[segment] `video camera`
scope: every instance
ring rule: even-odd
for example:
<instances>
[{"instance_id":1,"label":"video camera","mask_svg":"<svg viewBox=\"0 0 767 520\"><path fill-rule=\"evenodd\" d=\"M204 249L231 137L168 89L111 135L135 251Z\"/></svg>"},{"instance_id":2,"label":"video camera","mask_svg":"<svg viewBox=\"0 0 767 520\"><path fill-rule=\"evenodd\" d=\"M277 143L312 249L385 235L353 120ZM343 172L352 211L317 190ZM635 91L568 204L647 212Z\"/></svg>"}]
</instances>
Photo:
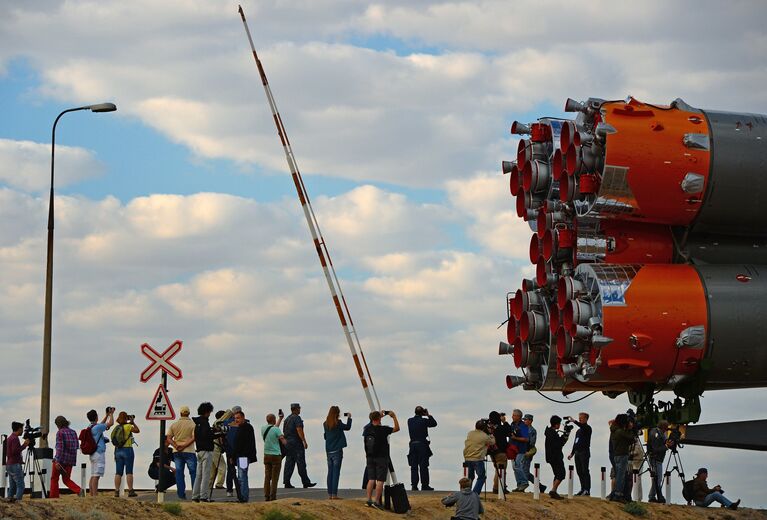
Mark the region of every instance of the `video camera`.
<instances>
[{"instance_id":1,"label":"video camera","mask_svg":"<svg viewBox=\"0 0 767 520\"><path fill-rule=\"evenodd\" d=\"M29 441L29 446L34 446L36 442L36 439L41 437L42 435L41 427L32 427L30 423L31 419L27 419L25 422L22 438Z\"/></svg>"},{"instance_id":2,"label":"video camera","mask_svg":"<svg viewBox=\"0 0 767 520\"><path fill-rule=\"evenodd\" d=\"M669 442L669 447L672 451L676 451L677 448L682 448L685 446L682 442L682 433L678 426L668 429L669 434L668 435L667 442Z\"/></svg>"},{"instance_id":3,"label":"video camera","mask_svg":"<svg viewBox=\"0 0 767 520\"><path fill-rule=\"evenodd\" d=\"M629 421L629 422L633 424L633 428L629 429L637 436L640 431L645 428L638 418L634 410L629 408L626 412L626 415Z\"/></svg>"},{"instance_id":4,"label":"video camera","mask_svg":"<svg viewBox=\"0 0 767 520\"><path fill-rule=\"evenodd\" d=\"M565 435L569 436L569 434L573 431L574 427L573 421L569 418L567 418L563 426L563 430Z\"/></svg>"}]
</instances>

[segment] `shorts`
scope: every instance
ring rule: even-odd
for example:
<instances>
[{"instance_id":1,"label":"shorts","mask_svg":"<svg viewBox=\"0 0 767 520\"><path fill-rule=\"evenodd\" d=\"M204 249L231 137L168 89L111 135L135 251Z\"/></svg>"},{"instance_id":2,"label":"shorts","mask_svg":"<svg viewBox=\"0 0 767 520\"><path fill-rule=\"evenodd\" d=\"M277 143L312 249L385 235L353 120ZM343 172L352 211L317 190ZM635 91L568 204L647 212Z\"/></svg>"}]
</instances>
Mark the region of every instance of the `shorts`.
<instances>
[{"instance_id":1,"label":"shorts","mask_svg":"<svg viewBox=\"0 0 767 520\"><path fill-rule=\"evenodd\" d=\"M100 477L104 476L105 472L105 452L96 452L88 456L89 457L91 468L91 476L96 477Z\"/></svg>"},{"instance_id":2,"label":"shorts","mask_svg":"<svg viewBox=\"0 0 767 520\"><path fill-rule=\"evenodd\" d=\"M134 456L133 448L115 448L116 475L122 476L124 474L131 475L133 474Z\"/></svg>"},{"instance_id":3,"label":"shorts","mask_svg":"<svg viewBox=\"0 0 767 520\"><path fill-rule=\"evenodd\" d=\"M550 465L554 474L554 480L564 481L566 476L565 464L563 460L556 460L558 461L549 462Z\"/></svg>"},{"instance_id":4,"label":"shorts","mask_svg":"<svg viewBox=\"0 0 767 520\"><path fill-rule=\"evenodd\" d=\"M367 456L367 479L382 482L386 481L388 470L388 457L373 457Z\"/></svg>"}]
</instances>

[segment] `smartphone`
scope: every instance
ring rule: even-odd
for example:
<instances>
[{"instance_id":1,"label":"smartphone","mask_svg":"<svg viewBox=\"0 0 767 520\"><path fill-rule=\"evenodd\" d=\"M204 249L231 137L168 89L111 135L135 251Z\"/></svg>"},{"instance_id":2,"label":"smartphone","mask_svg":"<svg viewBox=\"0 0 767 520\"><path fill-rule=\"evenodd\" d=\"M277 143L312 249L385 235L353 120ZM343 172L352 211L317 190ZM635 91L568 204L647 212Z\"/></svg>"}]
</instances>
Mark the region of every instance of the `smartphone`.
<instances>
[{"instance_id":1,"label":"smartphone","mask_svg":"<svg viewBox=\"0 0 767 520\"><path fill-rule=\"evenodd\" d=\"M284 413L282 409L279 409L278 412L278 414L280 417L284 416Z\"/></svg>"}]
</instances>

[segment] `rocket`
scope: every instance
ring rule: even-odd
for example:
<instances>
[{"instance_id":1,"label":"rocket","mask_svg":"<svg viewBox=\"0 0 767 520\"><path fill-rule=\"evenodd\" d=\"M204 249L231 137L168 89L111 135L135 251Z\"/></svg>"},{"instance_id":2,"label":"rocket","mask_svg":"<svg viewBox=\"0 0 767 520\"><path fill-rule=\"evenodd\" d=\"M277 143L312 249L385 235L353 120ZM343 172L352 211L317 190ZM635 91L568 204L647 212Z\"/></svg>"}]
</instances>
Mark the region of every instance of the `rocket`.
<instances>
[{"instance_id":1,"label":"rocket","mask_svg":"<svg viewBox=\"0 0 767 520\"><path fill-rule=\"evenodd\" d=\"M700 397L705 390L767 387L767 267L767 147L767 116L697 109L678 99L667 105L653 105L630 97L616 102L592 98L582 103L568 98L564 110L575 115L573 119L542 118L532 123L513 122L510 132L521 136L515 160L502 162L502 172L508 176L518 216L528 222L532 231L529 251L536 275L507 295L506 341L500 342L499 355L511 355L521 375L507 375L507 386L540 391L598 391L613 397L625 392L641 414L678 423L696 422L700 415ZM660 390L674 390L674 402L656 404L652 396Z\"/></svg>"}]
</instances>

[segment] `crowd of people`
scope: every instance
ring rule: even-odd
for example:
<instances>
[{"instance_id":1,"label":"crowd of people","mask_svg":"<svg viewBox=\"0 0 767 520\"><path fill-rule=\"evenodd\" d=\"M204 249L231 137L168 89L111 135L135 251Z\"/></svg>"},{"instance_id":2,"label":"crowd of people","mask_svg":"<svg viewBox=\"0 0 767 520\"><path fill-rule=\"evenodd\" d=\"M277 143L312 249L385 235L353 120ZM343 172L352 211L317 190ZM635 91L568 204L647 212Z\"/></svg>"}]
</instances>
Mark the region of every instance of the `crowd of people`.
<instances>
[{"instance_id":1,"label":"crowd of people","mask_svg":"<svg viewBox=\"0 0 767 520\"><path fill-rule=\"evenodd\" d=\"M147 473L156 483L158 493L175 486L179 499L187 499L187 471L193 501L212 502L212 489L226 489L227 496L242 502L249 502L249 467L258 460L255 429L240 406L215 412L211 402L200 403L194 418L188 406L180 407L180 417L167 428L164 450L156 449ZM459 481L460 491L443 499L444 505L457 505L457 518L477 518L483 509L478 497L487 484L486 465L488 460L494 469L492 493L508 493L507 468L511 473L515 486L510 493L524 493L536 480L530 469L539 447L533 415L514 409L509 423L506 413L494 411L476 422L464 441L464 477ZM133 486L135 436L142 432L132 416L108 406L101 420L94 409L85 414L89 425L77 434L63 415L54 419L57 429L49 498L59 497L59 479L75 494L85 495L85 490L70 478L79 452L89 457L91 476L87 487L90 495L97 496L101 477L105 476L107 444L113 444L115 465L114 494L119 497L124 476L128 498L137 496ZM669 433L669 423L662 421L648 431L646 447L642 442L633 416L621 413L609 422L610 500L624 502L632 500L632 470L640 470L646 462L651 476L650 502L666 502L662 492L664 458L669 450L676 450L676 441ZM293 473L297 470L303 489L317 486L308 476L306 458L308 444L299 403L292 403L288 417L281 411L268 414L258 432L263 442L264 500L275 501L281 472L283 487L291 490ZM567 459L573 460L581 486L577 496L591 495L590 463L592 431L588 413L582 412L577 418L552 415L544 431L545 460L554 475L550 488L538 481L540 492L560 501L559 487L565 479L565 449L572 431L577 428ZM371 412L362 431L366 462L363 480L368 506L383 510L382 497L388 474L392 470L389 437L401 430L397 415L392 411ZM407 421L409 448L407 456L413 490L432 491L428 463L433 455L429 432L438 423L425 407L418 406ZM352 429L352 413L341 413L339 406L331 406L322 427L327 461L327 492L329 500L338 500L339 484L347 433ZM5 444L6 465L10 483L8 501L20 500L25 492L22 452L30 445L21 423L15 422ZM716 502L735 510L741 501L732 502L725 497L720 486L708 488L706 468L701 468L685 490L694 504L704 507ZM381 423L387 415L393 422L392 427Z\"/></svg>"}]
</instances>

